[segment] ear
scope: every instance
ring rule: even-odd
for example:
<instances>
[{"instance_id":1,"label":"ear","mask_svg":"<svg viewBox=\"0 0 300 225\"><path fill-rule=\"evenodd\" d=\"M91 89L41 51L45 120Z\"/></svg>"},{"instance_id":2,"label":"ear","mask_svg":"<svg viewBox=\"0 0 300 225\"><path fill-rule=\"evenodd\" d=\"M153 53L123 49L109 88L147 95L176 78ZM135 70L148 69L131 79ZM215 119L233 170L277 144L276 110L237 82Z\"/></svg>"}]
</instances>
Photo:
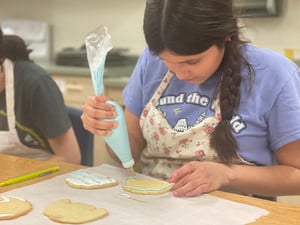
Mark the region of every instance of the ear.
<instances>
[{"instance_id":1,"label":"ear","mask_svg":"<svg viewBox=\"0 0 300 225\"><path fill-rule=\"evenodd\" d=\"M231 36L226 36L224 39L225 42L231 42Z\"/></svg>"}]
</instances>

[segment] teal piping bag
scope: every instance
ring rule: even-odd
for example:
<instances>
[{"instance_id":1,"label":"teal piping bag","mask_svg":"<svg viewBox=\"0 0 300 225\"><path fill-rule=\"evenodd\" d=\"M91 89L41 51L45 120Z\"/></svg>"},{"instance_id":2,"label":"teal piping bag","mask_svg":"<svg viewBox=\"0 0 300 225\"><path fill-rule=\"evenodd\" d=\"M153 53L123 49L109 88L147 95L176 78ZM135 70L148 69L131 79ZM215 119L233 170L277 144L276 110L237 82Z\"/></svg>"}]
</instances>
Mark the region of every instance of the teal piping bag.
<instances>
[{"instance_id":1,"label":"teal piping bag","mask_svg":"<svg viewBox=\"0 0 300 225\"><path fill-rule=\"evenodd\" d=\"M113 47L111 41L111 37L109 34L106 26L98 28L94 31L88 34L85 40L88 61L95 93L97 95L104 93L104 86L103 82L104 70L105 62L107 54ZM131 152L125 118L124 114L123 109L118 103L109 100L108 103L114 106L117 114L117 117L112 120L118 122L118 126L112 130L112 135L104 137L105 142L107 143L121 161L124 168L133 168L134 162Z\"/></svg>"}]
</instances>

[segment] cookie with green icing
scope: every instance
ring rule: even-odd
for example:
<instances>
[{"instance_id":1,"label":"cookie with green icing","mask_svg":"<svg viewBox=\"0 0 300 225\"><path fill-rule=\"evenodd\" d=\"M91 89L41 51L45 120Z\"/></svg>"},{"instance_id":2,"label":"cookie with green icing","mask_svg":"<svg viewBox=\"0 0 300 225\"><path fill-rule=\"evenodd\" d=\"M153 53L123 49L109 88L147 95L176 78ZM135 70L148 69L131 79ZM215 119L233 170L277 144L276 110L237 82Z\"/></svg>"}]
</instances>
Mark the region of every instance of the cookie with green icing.
<instances>
[{"instance_id":1,"label":"cookie with green icing","mask_svg":"<svg viewBox=\"0 0 300 225\"><path fill-rule=\"evenodd\" d=\"M170 191L172 188L174 184L159 180L155 179L138 179L134 177L128 177L124 179L122 186L124 190L133 193L137 194L150 195L157 195L165 193Z\"/></svg>"}]
</instances>

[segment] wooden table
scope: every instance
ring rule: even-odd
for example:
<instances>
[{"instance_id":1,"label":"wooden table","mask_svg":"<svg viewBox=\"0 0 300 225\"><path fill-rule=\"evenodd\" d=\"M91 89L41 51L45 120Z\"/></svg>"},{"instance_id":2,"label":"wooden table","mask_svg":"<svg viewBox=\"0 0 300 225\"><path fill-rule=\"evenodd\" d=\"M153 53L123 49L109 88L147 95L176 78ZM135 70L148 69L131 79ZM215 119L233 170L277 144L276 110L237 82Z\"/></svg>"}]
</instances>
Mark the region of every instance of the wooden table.
<instances>
[{"instance_id":1,"label":"wooden table","mask_svg":"<svg viewBox=\"0 0 300 225\"><path fill-rule=\"evenodd\" d=\"M74 170L85 168L84 166L60 162L50 161L40 161L16 157L14 156L0 154L0 181L2 181L18 176L28 173L47 168L53 166L59 166L59 171L53 173L45 176L36 178L18 183L2 187L0 187L0 193L20 187L26 186L40 181L48 179L61 174L67 173ZM255 222L250 224L265 225L300 225L300 207L298 207L280 203L244 196L219 191L211 192L212 195L226 199L263 208L271 212L266 216L260 218Z\"/></svg>"},{"instance_id":2,"label":"wooden table","mask_svg":"<svg viewBox=\"0 0 300 225\"><path fill-rule=\"evenodd\" d=\"M44 180L75 170L82 168L86 168L84 166L73 164L61 162L51 161L41 161L24 158L8 155L0 154L0 182L6 180L26 174L44 169L55 166L59 166L59 170L51 174L18 183L0 187L0 193L11 190L17 188L25 186Z\"/></svg>"}]
</instances>

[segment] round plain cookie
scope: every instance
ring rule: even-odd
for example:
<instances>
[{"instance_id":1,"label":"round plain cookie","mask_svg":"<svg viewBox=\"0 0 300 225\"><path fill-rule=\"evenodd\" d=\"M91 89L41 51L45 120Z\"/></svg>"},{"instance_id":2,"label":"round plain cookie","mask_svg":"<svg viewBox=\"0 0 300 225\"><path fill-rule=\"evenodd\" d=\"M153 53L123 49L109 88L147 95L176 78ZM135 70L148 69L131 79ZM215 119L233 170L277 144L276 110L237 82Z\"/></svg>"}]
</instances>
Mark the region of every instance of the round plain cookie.
<instances>
[{"instance_id":1,"label":"round plain cookie","mask_svg":"<svg viewBox=\"0 0 300 225\"><path fill-rule=\"evenodd\" d=\"M116 179L106 176L97 173L91 172L84 170L79 170L72 172L66 177L65 182L71 187L81 189L93 189L104 188L113 186L117 185L117 183Z\"/></svg>"},{"instance_id":2,"label":"round plain cookie","mask_svg":"<svg viewBox=\"0 0 300 225\"><path fill-rule=\"evenodd\" d=\"M44 215L45 215L51 219L51 220L62 223L79 224L88 222L96 220L101 218L107 215L108 211L104 208L97 208L94 206L89 204L78 202L71 202L71 200L67 199L63 199L55 201L54 202L48 205L44 211Z\"/></svg>"},{"instance_id":3,"label":"round plain cookie","mask_svg":"<svg viewBox=\"0 0 300 225\"><path fill-rule=\"evenodd\" d=\"M17 218L26 214L30 211L32 210L32 204L28 201L17 197L7 196L0 196L0 220L4 220L13 219Z\"/></svg>"},{"instance_id":4,"label":"round plain cookie","mask_svg":"<svg viewBox=\"0 0 300 225\"><path fill-rule=\"evenodd\" d=\"M150 195L157 195L165 193L169 191L170 191L174 184L159 180L153 179L137 179L134 177L128 177L124 179L122 186L122 188L126 191L137 194Z\"/></svg>"}]
</instances>

